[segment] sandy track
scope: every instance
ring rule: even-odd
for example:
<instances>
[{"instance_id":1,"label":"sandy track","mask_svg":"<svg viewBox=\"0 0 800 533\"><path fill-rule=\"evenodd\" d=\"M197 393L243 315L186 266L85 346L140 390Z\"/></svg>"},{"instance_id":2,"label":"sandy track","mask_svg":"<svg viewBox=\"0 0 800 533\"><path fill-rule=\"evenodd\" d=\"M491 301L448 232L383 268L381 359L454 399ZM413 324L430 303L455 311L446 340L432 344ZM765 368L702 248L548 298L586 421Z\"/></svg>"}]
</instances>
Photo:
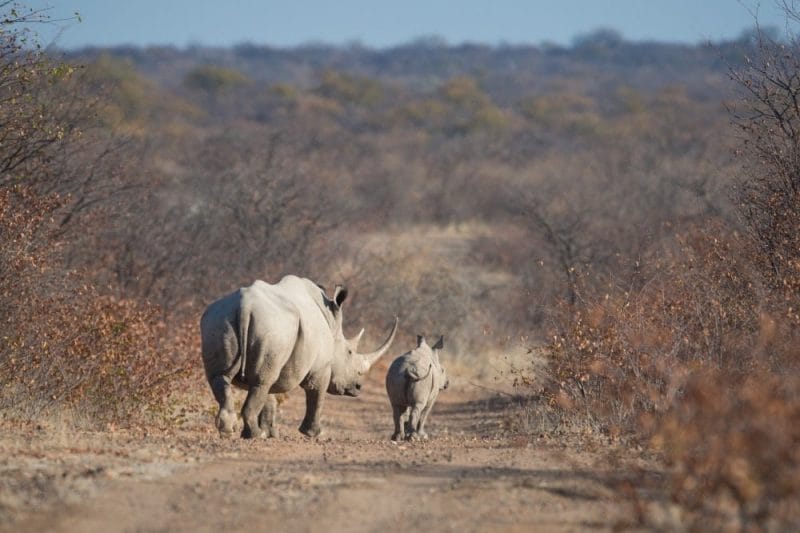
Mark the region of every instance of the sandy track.
<instances>
[{"instance_id":1,"label":"sandy track","mask_svg":"<svg viewBox=\"0 0 800 533\"><path fill-rule=\"evenodd\" d=\"M379 380L373 379L360 399L329 398L325 408L323 437L312 441L295 431L302 416L303 398L299 390L281 407L281 438L265 440L220 439L212 430L211 416L200 411L180 429L163 433L136 431L54 433L35 429L15 433L6 426L0 444L0 529L30 531L216 531L220 530L297 531L401 531L431 526L438 531L567 531L614 527L624 512L605 484L610 477L597 456L523 436L510 436L501 430L507 418L503 402L483 397L473 388L456 386L442 393L430 420L431 442L395 444L387 440L392 428L389 404Z\"/></svg>"}]
</instances>

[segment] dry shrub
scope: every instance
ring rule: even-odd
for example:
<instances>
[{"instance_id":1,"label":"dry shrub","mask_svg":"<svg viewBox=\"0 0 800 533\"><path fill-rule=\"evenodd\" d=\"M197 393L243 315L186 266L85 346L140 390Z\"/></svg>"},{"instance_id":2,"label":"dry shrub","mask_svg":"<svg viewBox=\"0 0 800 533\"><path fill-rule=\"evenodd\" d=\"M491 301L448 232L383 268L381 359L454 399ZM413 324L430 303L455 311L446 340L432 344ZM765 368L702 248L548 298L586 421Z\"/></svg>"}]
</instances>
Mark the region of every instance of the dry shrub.
<instances>
[{"instance_id":1,"label":"dry shrub","mask_svg":"<svg viewBox=\"0 0 800 533\"><path fill-rule=\"evenodd\" d=\"M800 108L797 103L800 96L800 43L797 35L790 35L787 42L778 42L758 31L756 37L757 48L741 68L731 69L731 77L741 91L741 97L731 109L733 121L742 139L739 151L744 170L734 190L738 211L759 252L758 259L766 280L778 291L793 293L796 306L800 292L800 188ZM782 4L788 23L800 21L795 2Z\"/></svg>"},{"instance_id":2,"label":"dry shrub","mask_svg":"<svg viewBox=\"0 0 800 533\"><path fill-rule=\"evenodd\" d=\"M129 423L147 411L152 413L164 408L168 384L187 364L179 355L190 342L179 330L167 333L165 324L159 322L156 308L141 303L104 296L85 282L86 275L59 270L58 243L52 237L51 215L63 202L56 197L43 198L23 187L0 189L0 237L3 245L0 260L0 294L3 304L0 314L0 379L4 383L0 404L6 415L40 419L49 414L69 408L78 410L94 422Z\"/></svg>"},{"instance_id":3,"label":"dry shrub","mask_svg":"<svg viewBox=\"0 0 800 533\"><path fill-rule=\"evenodd\" d=\"M97 421L129 422L143 414L143 409L160 412L174 377L183 371L183 360L177 360L169 346L163 346L159 339L166 328L159 323L155 310L128 300L118 300L98 295L89 288L55 295L32 296L26 302L28 320L7 341L8 354L2 372L12 394L3 398L4 406L33 417L49 411L73 407Z\"/></svg>"},{"instance_id":4,"label":"dry shrub","mask_svg":"<svg viewBox=\"0 0 800 533\"><path fill-rule=\"evenodd\" d=\"M743 376L762 361L760 352L773 345L774 339L759 338L760 318L758 292L749 263L737 253L741 244L735 235L725 235L718 226L702 231L694 230L677 239L664 251L638 266L637 280L623 287L604 283L593 289L588 289L589 277L582 277L579 305L563 306L554 313L555 327L549 344L550 362L547 387L551 401L579 408L598 428L616 435L635 433L641 413L665 412L693 368L723 368L732 376Z\"/></svg>"},{"instance_id":5,"label":"dry shrub","mask_svg":"<svg viewBox=\"0 0 800 533\"><path fill-rule=\"evenodd\" d=\"M79 127L91 121L93 98L71 83L73 67L51 60L42 50L29 28L49 21L45 10L28 8L14 1L0 4L0 96L4 104L0 110L2 144L0 148L0 342L0 407L6 416L41 417L72 406L95 421L126 421L144 407L157 407L166 376L178 369L178 362L154 365L156 352L168 353L153 328L154 308L105 297L87 281L93 273L68 271L63 265L64 252L55 232L66 235L69 221L117 192L118 181L97 163L109 152L104 143L88 140ZM90 222L86 219L73 233L86 233Z\"/></svg>"},{"instance_id":6,"label":"dry shrub","mask_svg":"<svg viewBox=\"0 0 800 533\"><path fill-rule=\"evenodd\" d=\"M733 119L745 139L746 173L734 192L745 231L740 233L725 224L706 218L702 228L686 228L657 250L644 255L618 286L586 278L580 278L574 300L556 312L556 326L549 348L551 359L543 389L553 406L613 436L651 444L663 462L666 483L650 494L625 486L623 492L632 497L640 522L651 527L706 529L781 530L797 529L800 506L800 425L800 351L798 347L800 324L800 269L798 227L800 221L798 108L785 102L797 102L800 42L783 44L759 42L759 55L733 76L746 93ZM660 515L678 517L666 524L643 510L665 506L678 512ZM527 385L536 383L525 374L520 381ZM642 505L642 498L653 500L653 506Z\"/></svg>"},{"instance_id":7,"label":"dry shrub","mask_svg":"<svg viewBox=\"0 0 800 533\"><path fill-rule=\"evenodd\" d=\"M44 226L55 211L63 202L56 196L45 197L37 194L29 187L18 185L0 189L0 250L0 282L5 290L10 291L13 287L12 281L15 276L44 267L44 258L52 243L38 237ZM9 313L7 306L0 306L0 313L4 320ZM12 294L4 292L4 302Z\"/></svg>"},{"instance_id":8,"label":"dry shrub","mask_svg":"<svg viewBox=\"0 0 800 533\"><path fill-rule=\"evenodd\" d=\"M800 415L798 325L787 290L772 291L759 268L759 247L719 225L708 224L706 230L688 230L669 246L640 263L636 277L624 290L604 283L601 290L590 290L585 278L577 305L561 309L548 351L550 365L533 380L530 373L517 376L520 384L539 387L552 407L573 423L598 430L625 443L650 444L664 463L666 484L650 494L624 489L641 510L652 508L640 505L643 497L654 499L656 509L665 505L679 510L680 522L669 527L768 527L780 530L795 524L800 494L798 475L800 436L797 423ZM638 516L648 526L656 525L653 514L644 512Z\"/></svg>"},{"instance_id":9,"label":"dry shrub","mask_svg":"<svg viewBox=\"0 0 800 533\"><path fill-rule=\"evenodd\" d=\"M761 527L776 531L797 530L800 525L800 384L799 376L782 376L760 371L748 377L736 388L730 387L730 381L724 373L717 371L697 372L685 385L681 398L659 422L651 443L660 451L666 465L667 490L663 496L666 503L679 506L684 512L684 525L703 530L733 527L749 530Z\"/></svg>"}]
</instances>

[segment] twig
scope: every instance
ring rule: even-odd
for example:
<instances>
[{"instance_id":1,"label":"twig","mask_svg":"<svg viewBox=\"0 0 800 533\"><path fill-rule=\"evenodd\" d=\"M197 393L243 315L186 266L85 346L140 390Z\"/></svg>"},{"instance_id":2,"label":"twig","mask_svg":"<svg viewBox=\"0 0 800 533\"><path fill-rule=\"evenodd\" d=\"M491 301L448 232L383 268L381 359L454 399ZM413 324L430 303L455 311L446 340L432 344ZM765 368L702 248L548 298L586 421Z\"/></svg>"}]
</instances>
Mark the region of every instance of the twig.
<instances>
[{"instance_id":1,"label":"twig","mask_svg":"<svg viewBox=\"0 0 800 533\"><path fill-rule=\"evenodd\" d=\"M510 393L509 393L488 387L475 383L468 381L469 384L478 388L479 388L492 392L499 394L505 395L511 398L516 398L517 396Z\"/></svg>"}]
</instances>

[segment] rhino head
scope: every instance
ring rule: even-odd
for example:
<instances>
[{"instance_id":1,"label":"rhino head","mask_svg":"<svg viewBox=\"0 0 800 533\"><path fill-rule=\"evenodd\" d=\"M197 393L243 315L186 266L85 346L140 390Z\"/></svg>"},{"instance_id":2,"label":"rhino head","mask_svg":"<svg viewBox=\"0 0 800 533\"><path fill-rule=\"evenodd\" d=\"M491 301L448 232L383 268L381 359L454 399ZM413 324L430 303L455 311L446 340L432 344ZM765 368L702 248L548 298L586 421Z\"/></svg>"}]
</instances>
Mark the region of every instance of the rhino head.
<instances>
[{"instance_id":1,"label":"rhino head","mask_svg":"<svg viewBox=\"0 0 800 533\"><path fill-rule=\"evenodd\" d=\"M342 305L347 296L347 289L337 284L333 297L333 307L334 319L333 332L334 336L333 359L331 370L331 380L327 392L331 394L350 396L354 397L360 394L364 378L372 365L387 351L394 339L398 325L397 317L390 333L379 349L364 354L358 351L358 344L364 333L364 328L354 338L346 339L342 330Z\"/></svg>"}]
</instances>

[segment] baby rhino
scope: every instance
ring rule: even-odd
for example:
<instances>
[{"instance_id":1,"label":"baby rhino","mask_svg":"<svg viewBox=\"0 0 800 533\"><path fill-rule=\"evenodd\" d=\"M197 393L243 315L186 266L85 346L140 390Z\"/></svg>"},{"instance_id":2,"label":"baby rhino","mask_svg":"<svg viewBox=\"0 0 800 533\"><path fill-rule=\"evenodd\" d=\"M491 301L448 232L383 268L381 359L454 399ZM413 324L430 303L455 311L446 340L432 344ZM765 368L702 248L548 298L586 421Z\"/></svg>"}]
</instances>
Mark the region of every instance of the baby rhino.
<instances>
[{"instance_id":1,"label":"baby rhino","mask_svg":"<svg viewBox=\"0 0 800 533\"><path fill-rule=\"evenodd\" d=\"M410 440L427 439L428 437L424 429L427 418L440 391L448 387L449 381L439 359L439 352L443 347L443 336L432 346L428 346L423 336L417 336L417 348L396 358L389 368L386 378L386 389L392 406L395 429L391 440L397 441L403 438ZM403 434L401 421L405 421L405 431Z\"/></svg>"}]
</instances>

